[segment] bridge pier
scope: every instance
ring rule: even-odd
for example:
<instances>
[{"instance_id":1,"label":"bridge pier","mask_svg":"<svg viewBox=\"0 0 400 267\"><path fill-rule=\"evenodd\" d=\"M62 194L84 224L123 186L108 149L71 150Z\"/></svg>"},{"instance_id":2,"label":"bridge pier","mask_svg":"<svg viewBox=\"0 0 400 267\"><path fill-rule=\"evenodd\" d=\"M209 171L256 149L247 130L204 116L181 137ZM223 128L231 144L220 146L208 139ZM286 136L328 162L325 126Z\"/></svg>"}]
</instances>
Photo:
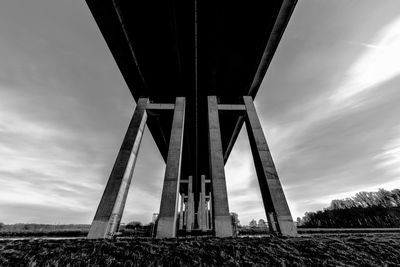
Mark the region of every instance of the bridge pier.
<instances>
[{"instance_id":1,"label":"bridge pier","mask_svg":"<svg viewBox=\"0 0 400 267\"><path fill-rule=\"evenodd\" d=\"M233 236L232 227L232 223L229 211L228 199L226 185L224 166L224 162L221 138L218 107L217 96L208 96L208 113L209 147L209 161L211 178L212 190L213 207L214 223L215 235L219 237Z\"/></svg>"},{"instance_id":2,"label":"bridge pier","mask_svg":"<svg viewBox=\"0 0 400 267\"><path fill-rule=\"evenodd\" d=\"M148 98L140 98L135 109L132 119L130 123L119 152L111 173L102 197L88 234L88 238L110 238L118 229L124 208L135 165L147 118L146 107L148 103Z\"/></svg>"},{"instance_id":3,"label":"bridge pier","mask_svg":"<svg viewBox=\"0 0 400 267\"><path fill-rule=\"evenodd\" d=\"M171 132L167 161L161 200L160 210L158 220L157 232L156 236L159 238L170 237L176 237L177 216L178 210L179 189L180 181L183 138L185 114L185 97L177 97L176 99Z\"/></svg>"},{"instance_id":4,"label":"bridge pier","mask_svg":"<svg viewBox=\"0 0 400 267\"><path fill-rule=\"evenodd\" d=\"M251 96L243 96L243 104L219 104L217 109L226 112L236 112L245 118L246 127L253 158L262 197L270 232L286 236L297 236L297 231L292 218L274 163L261 125ZM240 131L240 127L237 128L237 133Z\"/></svg>"},{"instance_id":5,"label":"bridge pier","mask_svg":"<svg viewBox=\"0 0 400 267\"><path fill-rule=\"evenodd\" d=\"M245 120L252 153L260 188L267 218L269 225L270 231L278 233L287 236L294 236L298 234L294 224L278 175L264 134L254 105L252 97L248 96L243 97L246 113Z\"/></svg>"}]
</instances>

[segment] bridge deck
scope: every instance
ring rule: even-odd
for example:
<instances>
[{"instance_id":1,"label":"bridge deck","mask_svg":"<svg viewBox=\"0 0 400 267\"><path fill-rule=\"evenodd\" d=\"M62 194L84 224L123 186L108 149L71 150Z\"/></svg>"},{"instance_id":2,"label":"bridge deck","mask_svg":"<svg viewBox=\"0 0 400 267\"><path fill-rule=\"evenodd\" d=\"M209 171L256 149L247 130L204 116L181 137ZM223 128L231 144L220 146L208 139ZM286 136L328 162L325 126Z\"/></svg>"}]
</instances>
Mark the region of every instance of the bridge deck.
<instances>
[{"instance_id":1,"label":"bridge deck","mask_svg":"<svg viewBox=\"0 0 400 267\"><path fill-rule=\"evenodd\" d=\"M135 100L142 96L149 97L152 102L173 103L176 96L185 96L187 100L187 116L185 134L184 171L188 175L199 169L198 174L207 173L208 163L208 149L206 129L207 122L206 95L217 95L221 103L233 104L241 101L243 95L255 96L288 22L297 0L252 1L248 2L223 0L219 1L197 1L193 0L159 1L86 0L89 7L120 69ZM166 158L171 124L172 113L165 112L156 116L150 116L148 126L164 159ZM225 159L227 159L243 123L241 117L235 112L221 113L222 141Z\"/></svg>"}]
</instances>

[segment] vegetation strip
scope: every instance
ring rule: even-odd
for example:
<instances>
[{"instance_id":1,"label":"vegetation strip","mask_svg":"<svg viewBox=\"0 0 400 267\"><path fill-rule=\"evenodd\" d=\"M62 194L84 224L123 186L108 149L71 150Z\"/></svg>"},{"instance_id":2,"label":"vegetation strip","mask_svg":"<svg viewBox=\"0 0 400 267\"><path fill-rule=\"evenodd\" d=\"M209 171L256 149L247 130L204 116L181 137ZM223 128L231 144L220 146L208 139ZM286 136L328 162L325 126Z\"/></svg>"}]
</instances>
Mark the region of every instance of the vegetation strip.
<instances>
[{"instance_id":1,"label":"vegetation strip","mask_svg":"<svg viewBox=\"0 0 400 267\"><path fill-rule=\"evenodd\" d=\"M354 265L382 266L387 265L400 265L400 238L396 233L391 236L378 234L363 235L359 234L348 236L327 236L289 238L267 237L250 237L219 239L215 238L192 238L157 240L136 238L120 240L88 240L84 239L72 240L24 240L0 241L0 266L161 266L232 266L253 265L257 266L274 265L304 266L316 265L331 266Z\"/></svg>"}]
</instances>

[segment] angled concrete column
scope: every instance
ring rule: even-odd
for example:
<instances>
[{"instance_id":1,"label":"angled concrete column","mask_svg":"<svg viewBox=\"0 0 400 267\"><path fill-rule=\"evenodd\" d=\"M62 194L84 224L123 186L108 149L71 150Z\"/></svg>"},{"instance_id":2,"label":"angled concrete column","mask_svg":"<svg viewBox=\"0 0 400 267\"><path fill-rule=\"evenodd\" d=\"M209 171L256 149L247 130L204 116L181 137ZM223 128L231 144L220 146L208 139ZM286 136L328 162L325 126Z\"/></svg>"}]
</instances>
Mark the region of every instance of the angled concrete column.
<instances>
[{"instance_id":1,"label":"angled concrete column","mask_svg":"<svg viewBox=\"0 0 400 267\"><path fill-rule=\"evenodd\" d=\"M160 206L159 219L157 229L157 238L176 237L178 202L179 187L180 183L182 148L183 135L184 131L185 107L185 97L177 97L176 99L172 125L171 134L167 159L167 164L165 174Z\"/></svg>"},{"instance_id":2,"label":"angled concrete column","mask_svg":"<svg viewBox=\"0 0 400 267\"><path fill-rule=\"evenodd\" d=\"M111 173L101 200L96 213L88 234L88 238L107 238L112 236L118 229L122 215L130 185L134 168L147 118L146 107L148 100L147 98L140 98L138 102L131 121Z\"/></svg>"},{"instance_id":3,"label":"angled concrete column","mask_svg":"<svg viewBox=\"0 0 400 267\"><path fill-rule=\"evenodd\" d=\"M249 96L244 96L244 103L246 107L246 126L254 161L265 210L270 226L271 230L275 229L281 234L287 236L295 236L297 233L280 181L271 155L260 123L253 103L253 99ZM275 217L277 224L276 228L274 226L273 217ZM271 211L275 216L271 217Z\"/></svg>"},{"instance_id":4,"label":"angled concrete column","mask_svg":"<svg viewBox=\"0 0 400 267\"><path fill-rule=\"evenodd\" d=\"M213 210L215 233L216 237L227 237L233 235L232 229L231 218L229 213L229 209L226 185L224 167L224 161L222 147L217 100L216 96L208 96L208 115L209 137L209 159L212 188Z\"/></svg>"},{"instance_id":5,"label":"angled concrete column","mask_svg":"<svg viewBox=\"0 0 400 267\"><path fill-rule=\"evenodd\" d=\"M198 217L199 229L203 230L201 231L205 231L207 230L206 217L207 208L206 205L205 182L205 175L201 175L201 188L199 204L198 213L199 214Z\"/></svg>"}]
</instances>

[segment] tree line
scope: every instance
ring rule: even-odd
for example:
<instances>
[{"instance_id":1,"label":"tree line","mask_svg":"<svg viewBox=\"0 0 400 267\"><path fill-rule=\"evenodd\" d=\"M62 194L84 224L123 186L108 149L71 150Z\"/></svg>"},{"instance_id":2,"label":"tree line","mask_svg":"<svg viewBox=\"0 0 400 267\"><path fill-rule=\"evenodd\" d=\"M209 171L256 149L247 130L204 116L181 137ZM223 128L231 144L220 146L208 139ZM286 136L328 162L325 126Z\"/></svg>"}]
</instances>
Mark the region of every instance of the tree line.
<instances>
[{"instance_id":1,"label":"tree line","mask_svg":"<svg viewBox=\"0 0 400 267\"><path fill-rule=\"evenodd\" d=\"M336 199L331 202L330 206L321 211L311 212L306 212L304 217L302 219L298 218L298 227L304 227L341 228L381 228L400 227L400 189L395 189L391 191L380 189L376 192L360 192L352 197L340 200Z\"/></svg>"},{"instance_id":2,"label":"tree line","mask_svg":"<svg viewBox=\"0 0 400 267\"><path fill-rule=\"evenodd\" d=\"M0 231L5 232L16 232L31 231L35 232L46 231L77 231L75 230L82 231L88 231L90 227L90 225L84 224L63 224L57 225L45 224L27 223L5 224L0 222Z\"/></svg>"}]
</instances>

